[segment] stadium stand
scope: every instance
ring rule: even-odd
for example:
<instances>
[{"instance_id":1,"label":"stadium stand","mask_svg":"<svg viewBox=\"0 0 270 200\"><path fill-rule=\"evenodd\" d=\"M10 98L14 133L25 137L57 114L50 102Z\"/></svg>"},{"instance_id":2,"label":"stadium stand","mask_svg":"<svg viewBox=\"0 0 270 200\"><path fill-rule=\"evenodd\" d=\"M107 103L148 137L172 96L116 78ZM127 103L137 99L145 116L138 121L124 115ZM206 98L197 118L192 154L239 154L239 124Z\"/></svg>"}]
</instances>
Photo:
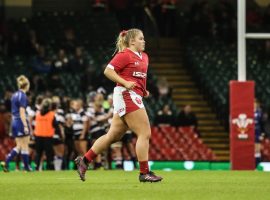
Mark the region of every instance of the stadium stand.
<instances>
[{"instance_id":1,"label":"stadium stand","mask_svg":"<svg viewBox=\"0 0 270 200\"><path fill-rule=\"evenodd\" d=\"M211 149L206 146L203 142L197 135L190 127L173 127L167 126L165 127L153 127L152 130L151 147L149 157L150 155L150 160L184 160L205 161L212 161L217 159Z\"/></svg>"},{"instance_id":2,"label":"stadium stand","mask_svg":"<svg viewBox=\"0 0 270 200\"><path fill-rule=\"evenodd\" d=\"M200 38L193 38L190 42L190 44L187 49L187 61L195 73L198 84L211 102L216 105L217 112L220 118L228 116L229 80L237 80L237 69L236 44L227 44L224 42L215 40L209 44L208 42ZM262 56L265 55L263 48L263 43L259 42L248 42L247 63L247 74L248 80L254 80L256 83L256 97L265 105L269 105L269 98L267 98L270 93L269 83L270 79L268 71L270 66L269 60L263 58Z\"/></svg>"},{"instance_id":3,"label":"stadium stand","mask_svg":"<svg viewBox=\"0 0 270 200\"><path fill-rule=\"evenodd\" d=\"M235 43L229 44L220 40L212 40L211 42L198 37L194 37L189 40L189 45L186 52L187 63L191 68L191 69L194 74L194 78L204 95L213 106L218 116L227 127L228 118L229 100L229 80L237 80L237 48ZM268 73L270 64L268 59L266 58L265 43L260 41L261 42L248 41L247 45L247 76L248 80L254 80L256 83L255 87L256 97L261 102L263 102L263 107L266 111L270 104L268 97L270 89L269 84L270 78ZM268 155L269 151L267 143L268 139L265 139L262 143L263 145L262 154L265 160L269 160Z\"/></svg>"}]
</instances>

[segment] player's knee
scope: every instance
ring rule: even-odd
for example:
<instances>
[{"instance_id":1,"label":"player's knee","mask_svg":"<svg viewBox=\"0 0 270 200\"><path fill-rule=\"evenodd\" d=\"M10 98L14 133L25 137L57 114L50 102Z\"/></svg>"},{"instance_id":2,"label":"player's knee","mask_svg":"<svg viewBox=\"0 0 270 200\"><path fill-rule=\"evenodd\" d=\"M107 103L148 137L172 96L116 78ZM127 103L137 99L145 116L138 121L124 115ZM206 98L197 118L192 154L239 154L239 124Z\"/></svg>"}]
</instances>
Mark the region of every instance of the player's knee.
<instances>
[{"instance_id":1,"label":"player's knee","mask_svg":"<svg viewBox=\"0 0 270 200\"><path fill-rule=\"evenodd\" d=\"M151 135L151 131L149 130L150 131L146 131L145 133L145 137L148 141L150 139Z\"/></svg>"},{"instance_id":2,"label":"player's knee","mask_svg":"<svg viewBox=\"0 0 270 200\"><path fill-rule=\"evenodd\" d=\"M20 145L18 145L15 147L18 152L20 152L22 149Z\"/></svg>"},{"instance_id":3,"label":"player's knee","mask_svg":"<svg viewBox=\"0 0 270 200\"><path fill-rule=\"evenodd\" d=\"M150 139L151 135L151 129L149 124L146 124L142 130L142 133L146 139Z\"/></svg>"},{"instance_id":4,"label":"player's knee","mask_svg":"<svg viewBox=\"0 0 270 200\"><path fill-rule=\"evenodd\" d=\"M20 151L22 150L22 146L23 146L21 142L17 142L16 147L17 150Z\"/></svg>"},{"instance_id":5,"label":"player's knee","mask_svg":"<svg viewBox=\"0 0 270 200\"><path fill-rule=\"evenodd\" d=\"M149 130L143 130L138 134L138 138L139 137L145 140L149 140L151 136L151 131Z\"/></svg>"},{"instance_id":6,"label":"player's knee","mask_svg":"<svg viewBox=\"0 0 270 200\"><path fill-rule=\"evenodd\" d=\"M24 145L22 146L21 147L21 151L28 151L28 146Z\"/></svg>"}]
</instances>

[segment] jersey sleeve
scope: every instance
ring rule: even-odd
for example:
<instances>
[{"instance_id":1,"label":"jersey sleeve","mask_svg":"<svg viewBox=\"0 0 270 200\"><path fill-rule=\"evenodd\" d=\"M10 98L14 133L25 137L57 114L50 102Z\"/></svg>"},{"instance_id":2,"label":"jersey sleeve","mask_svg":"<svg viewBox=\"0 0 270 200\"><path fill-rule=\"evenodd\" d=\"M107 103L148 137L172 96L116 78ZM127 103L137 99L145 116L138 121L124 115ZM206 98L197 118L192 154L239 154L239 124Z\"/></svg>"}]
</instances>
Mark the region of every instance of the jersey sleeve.
<instances>
[{"instance_id":1,"label":"jersey sleeve","mask_svg":"<svg viewBox=\"0 0 270 200\"><path fill-rule=\"evenodd\" d=\"M26 111L28 115L28 116L33 117L35 116L35 111L32 109L31 108L29 105L26 109Z\"/></svg>"},{"instance_id":2,"label":"jersey sleeve","mask_svg":"<svg viewBox=\"0 0 270 200\"><path fill-rule=\"evenodd\" d=\"M55 116L56 121L59 123L64 124L65 123L65 119L64 115L63 115L56 113Z\"/></svg>"},{"instance_id":3,"label":"jersey sleeve","mask_svg":"<svg viewBox=\"0 0 270 200\"><path fill-rule=\"evenodd\" d=\"M19 103L20 107L26 108L27 106L27 98L25 94L23 93L22 93L19 98Z\"/></svg>"},{"instance_id":4,"label":"jersey sleeve","mask_svg":"<svg viewBox=\"0 0 270 200\"><path fill-rule=\"evenodd\" d=\"M123 52L119 53L117 53L113 59L109 62L108 67L115 70L117 72L121 71L129 62L129 58L128 54L127 54Z\"/></svg>"}]
</instances>

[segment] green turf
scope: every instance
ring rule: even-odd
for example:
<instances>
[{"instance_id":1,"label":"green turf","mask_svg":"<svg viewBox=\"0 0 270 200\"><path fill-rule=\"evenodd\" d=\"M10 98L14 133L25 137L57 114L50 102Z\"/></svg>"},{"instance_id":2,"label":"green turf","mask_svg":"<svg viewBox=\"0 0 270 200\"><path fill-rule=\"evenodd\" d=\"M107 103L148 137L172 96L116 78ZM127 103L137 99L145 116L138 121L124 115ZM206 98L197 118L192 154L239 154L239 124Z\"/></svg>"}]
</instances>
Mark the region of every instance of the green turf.
<instances>
[{"instance_id":1,"label":"green turf","mask_svg":"<svg viewBox=\"0 0 270 200\"><path fill-rule=\"evenodd\" d=\"M87 179L84 183L79 180L75 171L67 171L65 172L38 172L28 173L20 172L0 173L0 200L7 200L19 199L26 200L41 200L45 199L52 200L67 200L71 199L75 200L92 199L104 200L108 199L127 200L134 199L138 200L145 199L151 199L155 200L159 199L166 200L174 199L179 200L212 200L235 200L240 199L249 200L263 200L270 199L270 173L265 172L251 171L234 172L230 171L173 171L169 172L161 171L155 171L160 175L164 176L164 180L160 183L138 183L138 172L108 171L87 171Z\"/></svg>"}]
</instances>

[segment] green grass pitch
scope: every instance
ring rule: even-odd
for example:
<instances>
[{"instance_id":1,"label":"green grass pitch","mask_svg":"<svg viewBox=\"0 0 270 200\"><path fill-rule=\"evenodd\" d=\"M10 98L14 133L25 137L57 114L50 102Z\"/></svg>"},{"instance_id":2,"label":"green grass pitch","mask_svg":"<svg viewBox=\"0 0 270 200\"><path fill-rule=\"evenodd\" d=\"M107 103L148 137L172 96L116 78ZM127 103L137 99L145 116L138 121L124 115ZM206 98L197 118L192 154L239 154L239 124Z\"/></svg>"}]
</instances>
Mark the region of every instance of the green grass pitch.
<instances>
[{"instance_id":1,"label":"green grass pitch","mask_svg":"<svg viewBox=\"0 0 270 200\"><path fill-rule=\"evenodd\" d=\"M157 174L163 176L164 180L159 183L140 183L138 180L138 172L111 171L88 171L86 182L81 182L78 178L76 171L52 172L36 172L30 173L20 172L0 173L0 200L13 200L17 199L28 200L81 200L85 199L89 200L93 199L104 200L129 200L133 199L140 200L156 200L160 199L165 200L169 200L173 199L178 200L234 200L242 199L247 200L265 200L270 199L270 173L254 171L172 171L168 172L162 171L156 171Z\"/></svg>"}]
</instances>

